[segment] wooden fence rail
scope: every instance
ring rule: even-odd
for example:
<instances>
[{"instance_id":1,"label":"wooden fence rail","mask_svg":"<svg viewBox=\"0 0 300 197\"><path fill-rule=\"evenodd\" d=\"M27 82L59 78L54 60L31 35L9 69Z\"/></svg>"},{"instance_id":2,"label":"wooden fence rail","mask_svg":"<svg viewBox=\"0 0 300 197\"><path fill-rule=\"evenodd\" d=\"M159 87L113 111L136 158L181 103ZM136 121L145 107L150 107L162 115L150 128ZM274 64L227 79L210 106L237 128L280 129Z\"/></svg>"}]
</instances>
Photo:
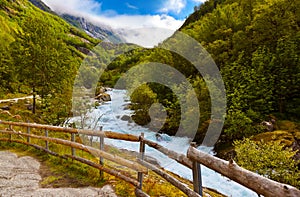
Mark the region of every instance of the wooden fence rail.
<instances>
[{"instance_id":1,"label":"wooden fence rail","mask_svg":"<svg viewBox=\"0 0 300 197\"><path fill-rule=\"evenodd\" d=\"M219 173L238 183L239 183L261 195L267 196L290 197L300 197L300 190L294 187L271 180L240 167L232 161L225 161L203 152L202 152L191 146L188 150L187 156L191 159L194 160Z\"/></svg>"},{"instance_id":2,"label":"wooden fence rail","mask_svg":"<svg viewBox=\"0 0 300 197\"><path fill-rule=\"evenodd\" d=\"M153 148L168 156L170 158L175 160L179 163L191 169L193 168L193 163L190 159L186 157L186 155L178 153L174 151L168 149L152 141L145 139L144 140L145 144L149 145L148 146Z\"/></svg>"},{"instance_id":3,"label":"wooden fence rail","mask_svg":"<svg viewBox=\"0 0 300 197\"><path fill-rule=\"evenodd\" d=\"M116 155L113 155L95 148L78 143L56 138L47 137L30 134L12 131L1 130L2 133L6 134L24 136L28 137L42 140L46 142L50 142L67 146L90 153L98 157L102 157L109 160L119 164L125 166L138 172L141 172L146 174L148 173L148 169L141 165L135 162L130 161ZM48 151L48 143L46 144L46 148Z\"/></svg>"},{"instance_id":4,"label":"wooden fence rail","mask_svg":"<svg viewBox=\"0 0 300 197\"><path fill-rule=\"evenodd\" d=\"M105 138L116 139L130 141L135 142L139 142L139 136L138 136L127 134L118 133L110 131L95 131L91 130L77 129L65 127L52 126L40 124L30 123L16 122L4 121L0 120L0 124L14 126L18 126L26 128L30 128L43 129L45 130L58 132L69 133L81 134L90 136L94 136L98 137L105 136Z\"/></svg>"},{"instance_id":5,"label":"wooden fence rail","mask_svg":"<svg viewBox=\"0 0 300 197\"><path fill-rule=\"evenodd\" d=\"M145 139L143 135L137 136L128 134L124 134L108 131L99 131L83 130L45 125L28 123L0 121L0 125L6 125L9 127L0 129L0 133L8 135L8 138L0 138L0 141L3 141L19 143L34 147L50 154L64 158L70 158L93 167L100 170L100 176L105 172L115 176L124 180L136 187L135 192L136 196L149 196L142 191L143 175L148 173L149 169L162 177L189 196L194 197L203 196L202 190L201 171L200 164L205 166L241 184L257 193L266 196L279 196L296 197L300 196L300 190L291 186L273 181L242 168L232 162L225 161L205 153L198 150L192 144L188 150L187 155L177 153L162 146L152 141ZM194 191L169 174L153 165L144 161L145 145L153 148L159 151L183 165L191 169L193 173L193 179ZM136 162L128 160L118 156L108 153L104 151L104 138L129 141L134 142L139 142L140 146L140 153ZM75 135L95 136L99 137L100 147L96 148L75 142ZM130 176L124 171L112 169L104 167L103 159L109 160L118 164L124 166L137 172L138 176L134 178ZM50 150L49 146L49 142L71 147L71 154L61 155ZM99 158L99 164L80 157L76 156L76 149L90 153ZM71 140L49 137L50 132L61 132L71 134ZM41 140L45 142L45 147L32 143L31 138ZM33 134L33 129L37 129L43 132L43 136ZM23 128L23 132L13 130L15 126ZM13 136L17 136L22 139L14 139Z\"/></svg>"}]
</instances>

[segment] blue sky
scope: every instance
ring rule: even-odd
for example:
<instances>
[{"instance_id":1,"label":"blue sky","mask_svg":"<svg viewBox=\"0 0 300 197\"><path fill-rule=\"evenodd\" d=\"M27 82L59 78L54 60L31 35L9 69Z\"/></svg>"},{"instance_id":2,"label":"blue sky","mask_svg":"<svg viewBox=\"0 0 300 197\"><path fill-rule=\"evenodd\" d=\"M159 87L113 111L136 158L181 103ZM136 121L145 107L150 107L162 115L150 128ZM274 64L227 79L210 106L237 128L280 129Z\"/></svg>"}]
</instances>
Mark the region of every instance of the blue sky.
<instances>
[{"instance_id":1,"label":"blue sky","mask_svg":"<svg viewBox=\"0 0 300 197\"><path fill-rule=\"evenodd\" d=\"M96 17L96 16L110 18L117 18L121 16L139 17L146 16L166 16L171 19L182 22L187 17L193 12L194 6L200 4L206 0L41 0L46 4L55 11L64 13L75 14L88 15Z\"/></svg>"},{"instance_id":2,"label":"blue sky","mask_svg":"<svg viewBox=\"0 0 300 197\"><path fill-rule=\"evenodd\" d=\"M142 38L147 36L153 38L153 43L159 42L168 37L183 24L185 19L193 12L194 6L206 1L204 0L41 0L53 10L61 14L65 13L77 16L80 16L97 25L110 27L119 32L124 36L131 37L132 40L141 40ZM153 34L144 36L134 33L134 34L139 35L141 39L134 37L132 31L129 34L127 30L138 29L142 29L148 28L165 29L161 31L150 32ZM140 32L149 32L143 30ZM167 32L164 30L170 30ZM154 36L156 40L154 42Z\"/></svg>"},{"instance_id":3,"label":"blue sky","mask_svg":"<svg viewBox=\"0 0 300 197\"><path fill-rule=\"evenodd\" d=\"M97 0L101 6L101 10L97 10L100 11L107 12L111 11L111 13L115 12L117 14L143 15L147 15L166 14L180 20L185 19L188 15L192 13L194 6L200 4L201 0L147 0L149 1L143 0Z\"/></svg>"}]
</instances>

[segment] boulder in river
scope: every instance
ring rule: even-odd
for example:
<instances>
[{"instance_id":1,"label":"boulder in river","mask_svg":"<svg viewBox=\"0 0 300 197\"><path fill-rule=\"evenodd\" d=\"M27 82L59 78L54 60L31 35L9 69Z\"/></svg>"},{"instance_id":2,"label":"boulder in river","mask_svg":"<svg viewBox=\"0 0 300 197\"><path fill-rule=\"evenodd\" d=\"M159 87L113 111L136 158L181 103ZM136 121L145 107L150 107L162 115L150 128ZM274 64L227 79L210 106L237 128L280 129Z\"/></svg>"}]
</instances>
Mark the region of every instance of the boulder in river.
<instances>
[{"instance_id":1,"label":"boulder in river","mask_svg":"<svg viewBox=\"0 0 300 197\"><path fill-rule=\"evenodd\" d=\"M121 120L126 121L130 121L131 120L131 116L127 115L123 115L121 118Z\"/></svg>"},{"instance_id":2,"label":"boulder in river","mask_svg":"<svg viewBox=\"0 0 300 197\"><path fill-rule=\"evenodd\" d=\"M101 93L94 98L100 101L100 102L104 102L111 101L111 98L109 94L105 93Z\"/></svg>"},{"instance_id":3,"label":"boulder in river","mask_svg":"<svg viewBox=\"0 0 300 197\"><path fill-rule=\"evenodd\" d=\"M132 108L132 104L124 104L126 105L122 105L124 106L124 110L130 110Z\"/></svg>"},{"instance_id":4,"label":"boulder in river","mask_svg":"<svg viewBox=\"0 0 300 197\"><path fill-rule=\"evenodd\" d=\"M112 90L110 88L104 87L100 87L96 89L96 95L102 94L106 92Z\"/></svg>"}]
</instances>

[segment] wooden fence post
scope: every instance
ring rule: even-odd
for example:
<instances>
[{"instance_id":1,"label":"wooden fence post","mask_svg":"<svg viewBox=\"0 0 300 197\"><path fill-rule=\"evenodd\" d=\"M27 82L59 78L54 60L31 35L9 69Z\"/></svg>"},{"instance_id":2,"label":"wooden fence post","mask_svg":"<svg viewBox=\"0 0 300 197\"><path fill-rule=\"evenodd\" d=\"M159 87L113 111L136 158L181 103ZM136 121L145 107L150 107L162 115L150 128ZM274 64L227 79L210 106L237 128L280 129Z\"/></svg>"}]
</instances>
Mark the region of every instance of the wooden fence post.
<instances>
[{"instance_id":1,"label":"wooden fence post","mask_svg":"<svg viewBox=\"0 0 300 197\"><path fill-rule=\"evenodd\" d=\"M103 151L104 149L104 136L100 136L100 150ZM99 160L101 166L105 165L104 164L103 157L100 157ZM103 178L103 172L104 171L100 170L100 178ZM101 125L100 130L101 132L103 127Z\"/></svg>"},{"instance_id":2,"label":"wooden fence post","mask_svg":"<svg viewBox=\"0 0 300 197\"><path fill-rule=\"evenodd\" d=\"M144 133L141 133L140 138L140 152L139 159L144 160L145 146L144 137ZM142 172L138 172L139 190L140 189L142 189L143 175L143 173Z\"/></svg>"},{"instance_id":3,"label":"wooden fence post","mask_svg":"<svg viewBox=\"0 0 300 197\"><path fill-rule=\"evenodd\" d=\"M93 136L90 136L90 146L93 147Z\"/></svg>"},{"instance_id":4,"label":"wooden fence post","mask_svg":"<svg viewBox=\"0 0 300 197\"><path fill-rule=\"evenodd\" d=\"M71 133L71 141L74 142L75 142L75 133ZM75 154L75 148L71 147L71 150L72 156L75 156L76 152Z\"/></svg>"},{"instance_id":5,"label":"wooden fence post","mask_svg":"<svg viewBox=\"0 0 300 197\"><path fill-rule=\"evenodd\" d=\"M197 163L199 162L193 160L193 169L192 167L193 175L193 183L194 191L199 194L201 195L199 196L203 196L202 182L201 173L201 168L200 163ZM192 142L191 145L192 147L196 147L196 143L194 142Z\"/></svg>"},{"instance_id":6,"label":"wooden fence post","mask_svg":"<svg viewBox=\"0 0 300 197\"><path fill-rule=\"evenodd\" d=\"M9 125L9 130L12 131L13 131L12 125ZM12 134L9 134L9 138L11 142L12 140Z\"/></svg>"},{"instance_id":7,"label":"wooden fence post","mask_svg":"<svg viewBox=\"0 0 300 197\"><path fill-rule=\"evenodd\" d=\"M27 126L27 134L30 134L30 128L31 127ZM31 137L27 136L27 143L30 143L30 138ZM30 123L29 119L28 121L27 119L27 123Z\"/></svg>"},{"instance_id":8,"label":"wooden fence post","mask_svg":"<svg viewBox=\"0 0 300 197\"><path fill-rule=\"evenodd\" d=\"M47 139L45 142L46 148L46 150L49 150L49 143ZM48 137L48 130L46 128L45 133L45 137Z\"/></svg>"}]
</instances>

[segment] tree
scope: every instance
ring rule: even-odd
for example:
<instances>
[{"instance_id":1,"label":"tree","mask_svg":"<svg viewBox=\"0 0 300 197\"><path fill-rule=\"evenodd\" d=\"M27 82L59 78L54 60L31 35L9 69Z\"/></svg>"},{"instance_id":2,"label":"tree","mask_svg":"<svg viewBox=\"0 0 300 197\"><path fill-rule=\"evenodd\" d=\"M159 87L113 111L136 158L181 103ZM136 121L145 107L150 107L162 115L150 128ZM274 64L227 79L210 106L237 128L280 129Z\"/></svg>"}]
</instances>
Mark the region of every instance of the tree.
<instances>
[{"instance_id":1,"label":"tree","mask_svg":"<svg viewBox=\"0 0 300 197\"><path fill-rule=\"evenodd\" d=\"M14 39L12 35L11 28L8 26L11 25L7 23L4 18L0 15L0 41L1 39L0 48L0 95L4 93L3 97L7 92L14 92L14 90L15 76L13 75L14 71L14 67L12 66L13 62L12 60L11 51L9 47L10 43L14 41Z\"/></svg>"},{"instance_id":2,"label":"tree","mask_svg":"<svg viewBox=\"0 0 300 197\"><path fill-rule=\"evenodd\" d=\"M23 32L20 33L14 44L14 50L16 54L15 63L17 70L19 80L30 87L34 95L36 94L40 96L42 101L42 107L45 112L50 111L50 100L62 98L68 102L65 103L70 103L72 83L74 79L77 63L75 58L73 58L71 53L66 44L60 39L61 30L55 27L51 27L47 21L32 17L28 17L23 20L22 26ZM35 113L36 107L36 100L34 97L33 106L33 113ZM51 106L53 110L55 106Z\"/></svg>"}]
</instances>

